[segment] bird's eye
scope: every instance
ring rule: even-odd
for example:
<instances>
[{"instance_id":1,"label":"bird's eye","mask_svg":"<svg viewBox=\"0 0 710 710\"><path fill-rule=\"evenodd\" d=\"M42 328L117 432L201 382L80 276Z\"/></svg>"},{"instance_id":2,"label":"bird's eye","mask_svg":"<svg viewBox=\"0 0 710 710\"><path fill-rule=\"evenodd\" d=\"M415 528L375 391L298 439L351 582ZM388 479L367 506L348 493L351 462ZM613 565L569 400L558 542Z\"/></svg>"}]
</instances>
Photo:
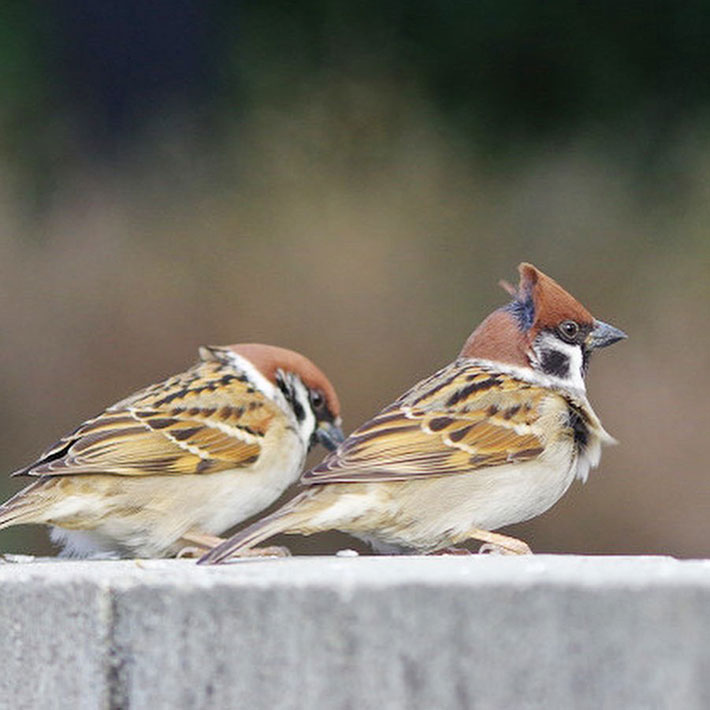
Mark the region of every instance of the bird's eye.
<instances>
[{"instance_id":1,"label":"bird's eye","mask_svg":"<svg viewBox=\"0 0 710 710\"><path fill-rule=\"evenodd\" d=\"M314 409L320 409L324 405L325 401L324 394L319 390L311 390L310 394L310 398L311 404Z\"/></svg>"},{"instance_id":2,"label":"bird's eye","mask_svg":"<svg viewBox=\"0 0 710 710\"><path fill-rule=\"evenodd\" d=\"M579 332L580 328L579 324L577 322L570 320L566 320L561 323L558 329L559 333L565 340L570 341L574 341Z\"/></svg>"}]
</instances>

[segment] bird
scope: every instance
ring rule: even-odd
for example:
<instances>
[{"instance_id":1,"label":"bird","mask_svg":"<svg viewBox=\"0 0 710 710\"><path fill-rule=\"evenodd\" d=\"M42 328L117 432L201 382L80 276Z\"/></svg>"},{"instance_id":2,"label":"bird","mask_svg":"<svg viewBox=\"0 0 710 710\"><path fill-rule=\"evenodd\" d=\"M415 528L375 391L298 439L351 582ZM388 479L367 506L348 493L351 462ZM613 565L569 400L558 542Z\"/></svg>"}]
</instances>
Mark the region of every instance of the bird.
<instances>
[{"instance_id":1,"label":"bird","mask_svg":"<svg viewBox=\"0 0 710 710\"><path fill-rule=\"evenodd\" d=\"M36 479L0 507L0 528L27 523L51 525L50 538L62 548L59 556L80 558L161 557L176 554L187 548L205 551L221 541L219 534L266 508L297 480L309 449L318 442L331 451L343 440L339 400L331 383L320 369L300 353L271 345L247 343L224 346L202 346L197 363L190 369L141 390L111 406L50 446L35 462L11 474Z\"/></svg>"},{"instance_id":2,"label":"bird","mask_svg":"<svg viewBox=\"0 0 710 710\"><path fill-rule=\"evenodd\" d=\"M387 554L469 553L459 545L471 539L483 543L480 551L522 555L532 551L526 542L494 531L499 528L538 516L559 500L575 479L586 480L590 469L599 465L602 445L614 443L586 398L585 379L591 353L627 337L622 330L598 320L559 284L528 262L518 266L520 281L516 289L502 281L513 300L489 315L469 336L455 361L421 381L350 434L331 454L301 478L302 491L272 514L262 518L205 554L198 562L211 565L248 552L254 545L279 533L308 535L330 529L348 533L369 543L376 552Z\"/></svg>"}]
</instances>

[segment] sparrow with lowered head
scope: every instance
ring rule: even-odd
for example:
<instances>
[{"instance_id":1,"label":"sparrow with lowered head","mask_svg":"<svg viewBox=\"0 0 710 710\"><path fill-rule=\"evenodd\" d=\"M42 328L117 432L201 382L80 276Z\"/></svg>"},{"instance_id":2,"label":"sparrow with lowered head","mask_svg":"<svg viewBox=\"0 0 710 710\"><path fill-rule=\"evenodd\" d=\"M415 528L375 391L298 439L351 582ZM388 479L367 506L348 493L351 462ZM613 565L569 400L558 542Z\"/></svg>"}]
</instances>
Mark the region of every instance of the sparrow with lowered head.
<instances>
[{"instance_id":1,"label":"sparrow with lowered head","mask_svg":"<svg viewBox=\"0 0 710 710\"><path fill-rule=\"evenodd\" d=\"M317 441L332 450L342 441L339 400L327 377L309 360L296 352L263 344L242 344L200 348L200 361L189 370L137 392L84 423L47 450L36 462L12 474L37 479L0 507L0 528L27 523L52 525L51 539L63 546L63 555L80 557L121 556L158 557L176 553L186 546L208 549L220 541L219 534L270 505L300 474L308 451Z\"/></svg>"},{"instance_id":2,"label":"sparrow with lowered head","mask_svg":"<svg viewBox=\"0 0 710 710\"><path fill-rule=\"evenodd\" d=\"M589 470L600 462L601 445L612 442L587 400L584 380L591 352L626 337L622 331L599 320L553 280L528 263L519 265L520 283L511 303L491 313L467 340L455 361L416 385L354 432L320 464L300 478L305 489L274 513L248 527L203 556L200 563L216 563L244 552L277 533L309 534L332 529L348 533L369 542L378 552L437 553L470 539L482 541L485 549L514 554L531 552L525 542L492 531L537 516L552 506L576 479L586 480Z\"/></svg>"}]
</instances>

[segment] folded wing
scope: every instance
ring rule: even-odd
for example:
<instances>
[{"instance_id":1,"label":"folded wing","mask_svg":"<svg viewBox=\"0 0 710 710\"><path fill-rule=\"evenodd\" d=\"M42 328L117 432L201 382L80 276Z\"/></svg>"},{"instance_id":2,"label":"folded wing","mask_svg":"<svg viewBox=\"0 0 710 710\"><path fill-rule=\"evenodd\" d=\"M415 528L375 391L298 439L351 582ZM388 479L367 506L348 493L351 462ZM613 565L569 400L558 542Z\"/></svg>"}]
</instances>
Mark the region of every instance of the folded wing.
<instances>
[{"instance_id":1,"label":"folded wing","mask_svg":"<svg viewBox=\"0 0 710 710\"><path fill-rule=\"evenodd\" d=\"M203 361L187 372L145 389L118 403L97 417L89 420L47 450L36 462L12 475L49 476L98 473L133 476L148 475L205 474L250 465L258 459L269 423L276 413L275 405L255 389L244 374L225 364L215 361Z\"/></svg>"},{"instance_id":2,"label":"folded wing","mask_svg":"<svg viewBox=\"0 0 710 710\"><path fill-rule=\"evenodd\" d=\"M473 364L467 366L459 361L417 385L392 405L352 433L344 443L321 463L302 477L302 483L309 485L334 482L359 482L409 479L466 473L479 468L526 461L540 456L544 445L535 432L543 400L551 395L549 390L516 380L509 375L494 373Z\"/></svg>"}]
</instances>

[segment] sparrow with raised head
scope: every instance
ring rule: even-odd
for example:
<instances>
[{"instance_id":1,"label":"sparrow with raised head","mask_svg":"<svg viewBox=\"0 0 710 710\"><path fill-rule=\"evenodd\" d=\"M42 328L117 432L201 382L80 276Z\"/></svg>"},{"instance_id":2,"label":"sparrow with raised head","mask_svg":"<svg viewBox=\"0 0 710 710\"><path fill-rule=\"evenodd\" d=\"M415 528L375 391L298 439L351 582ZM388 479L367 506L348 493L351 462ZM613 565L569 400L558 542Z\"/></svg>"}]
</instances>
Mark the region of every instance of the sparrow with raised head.
<instances>
[{"instance_id":1,"label":"sparrow with raised head","mask_svg":"<svg viewBox=\"0 0 710 710\"><path fill-rule=\"evenodd\" d=\"M51 536L67 556L87 557L116 556L158 557L178 553L184 546L208 549L220 541L217 535L269 506L301 473L308 449L317 442L332 450L342 441L339 400L329 380L310 360L293 351L260 343L201 348L199 362L187 371L133 394L84 423L47 450L36 462L12 474L37 479L0 507L0 528L31 522L53 526Z\"/></svg>"},{"instance_id":2,"label":"sparrow with raised head","mask_svg":"<svg viewBox=\"0 0 710 710\"><path fill-rule=\"evenodd\" d=\"M612 443L586 398L584 380L591 352L626 337L622 331L599 320L553 280L528 263L519 265L520 281L511 303L491 313L469 337L455 361L416 385L352 433L334 452L300 479L305 489L274 513L249 526L202 557L200 563L215 563L240 554L277 533L309 534L334 529L354 535L370 543L379 552L435 553L471 539L483 542L485 550L516 554L531 552L525 542L492 531L537 516L551 507L566 491L575 478L586 480L589 470L599 463L602 444Z\"/></svg>"}]
</instances>

